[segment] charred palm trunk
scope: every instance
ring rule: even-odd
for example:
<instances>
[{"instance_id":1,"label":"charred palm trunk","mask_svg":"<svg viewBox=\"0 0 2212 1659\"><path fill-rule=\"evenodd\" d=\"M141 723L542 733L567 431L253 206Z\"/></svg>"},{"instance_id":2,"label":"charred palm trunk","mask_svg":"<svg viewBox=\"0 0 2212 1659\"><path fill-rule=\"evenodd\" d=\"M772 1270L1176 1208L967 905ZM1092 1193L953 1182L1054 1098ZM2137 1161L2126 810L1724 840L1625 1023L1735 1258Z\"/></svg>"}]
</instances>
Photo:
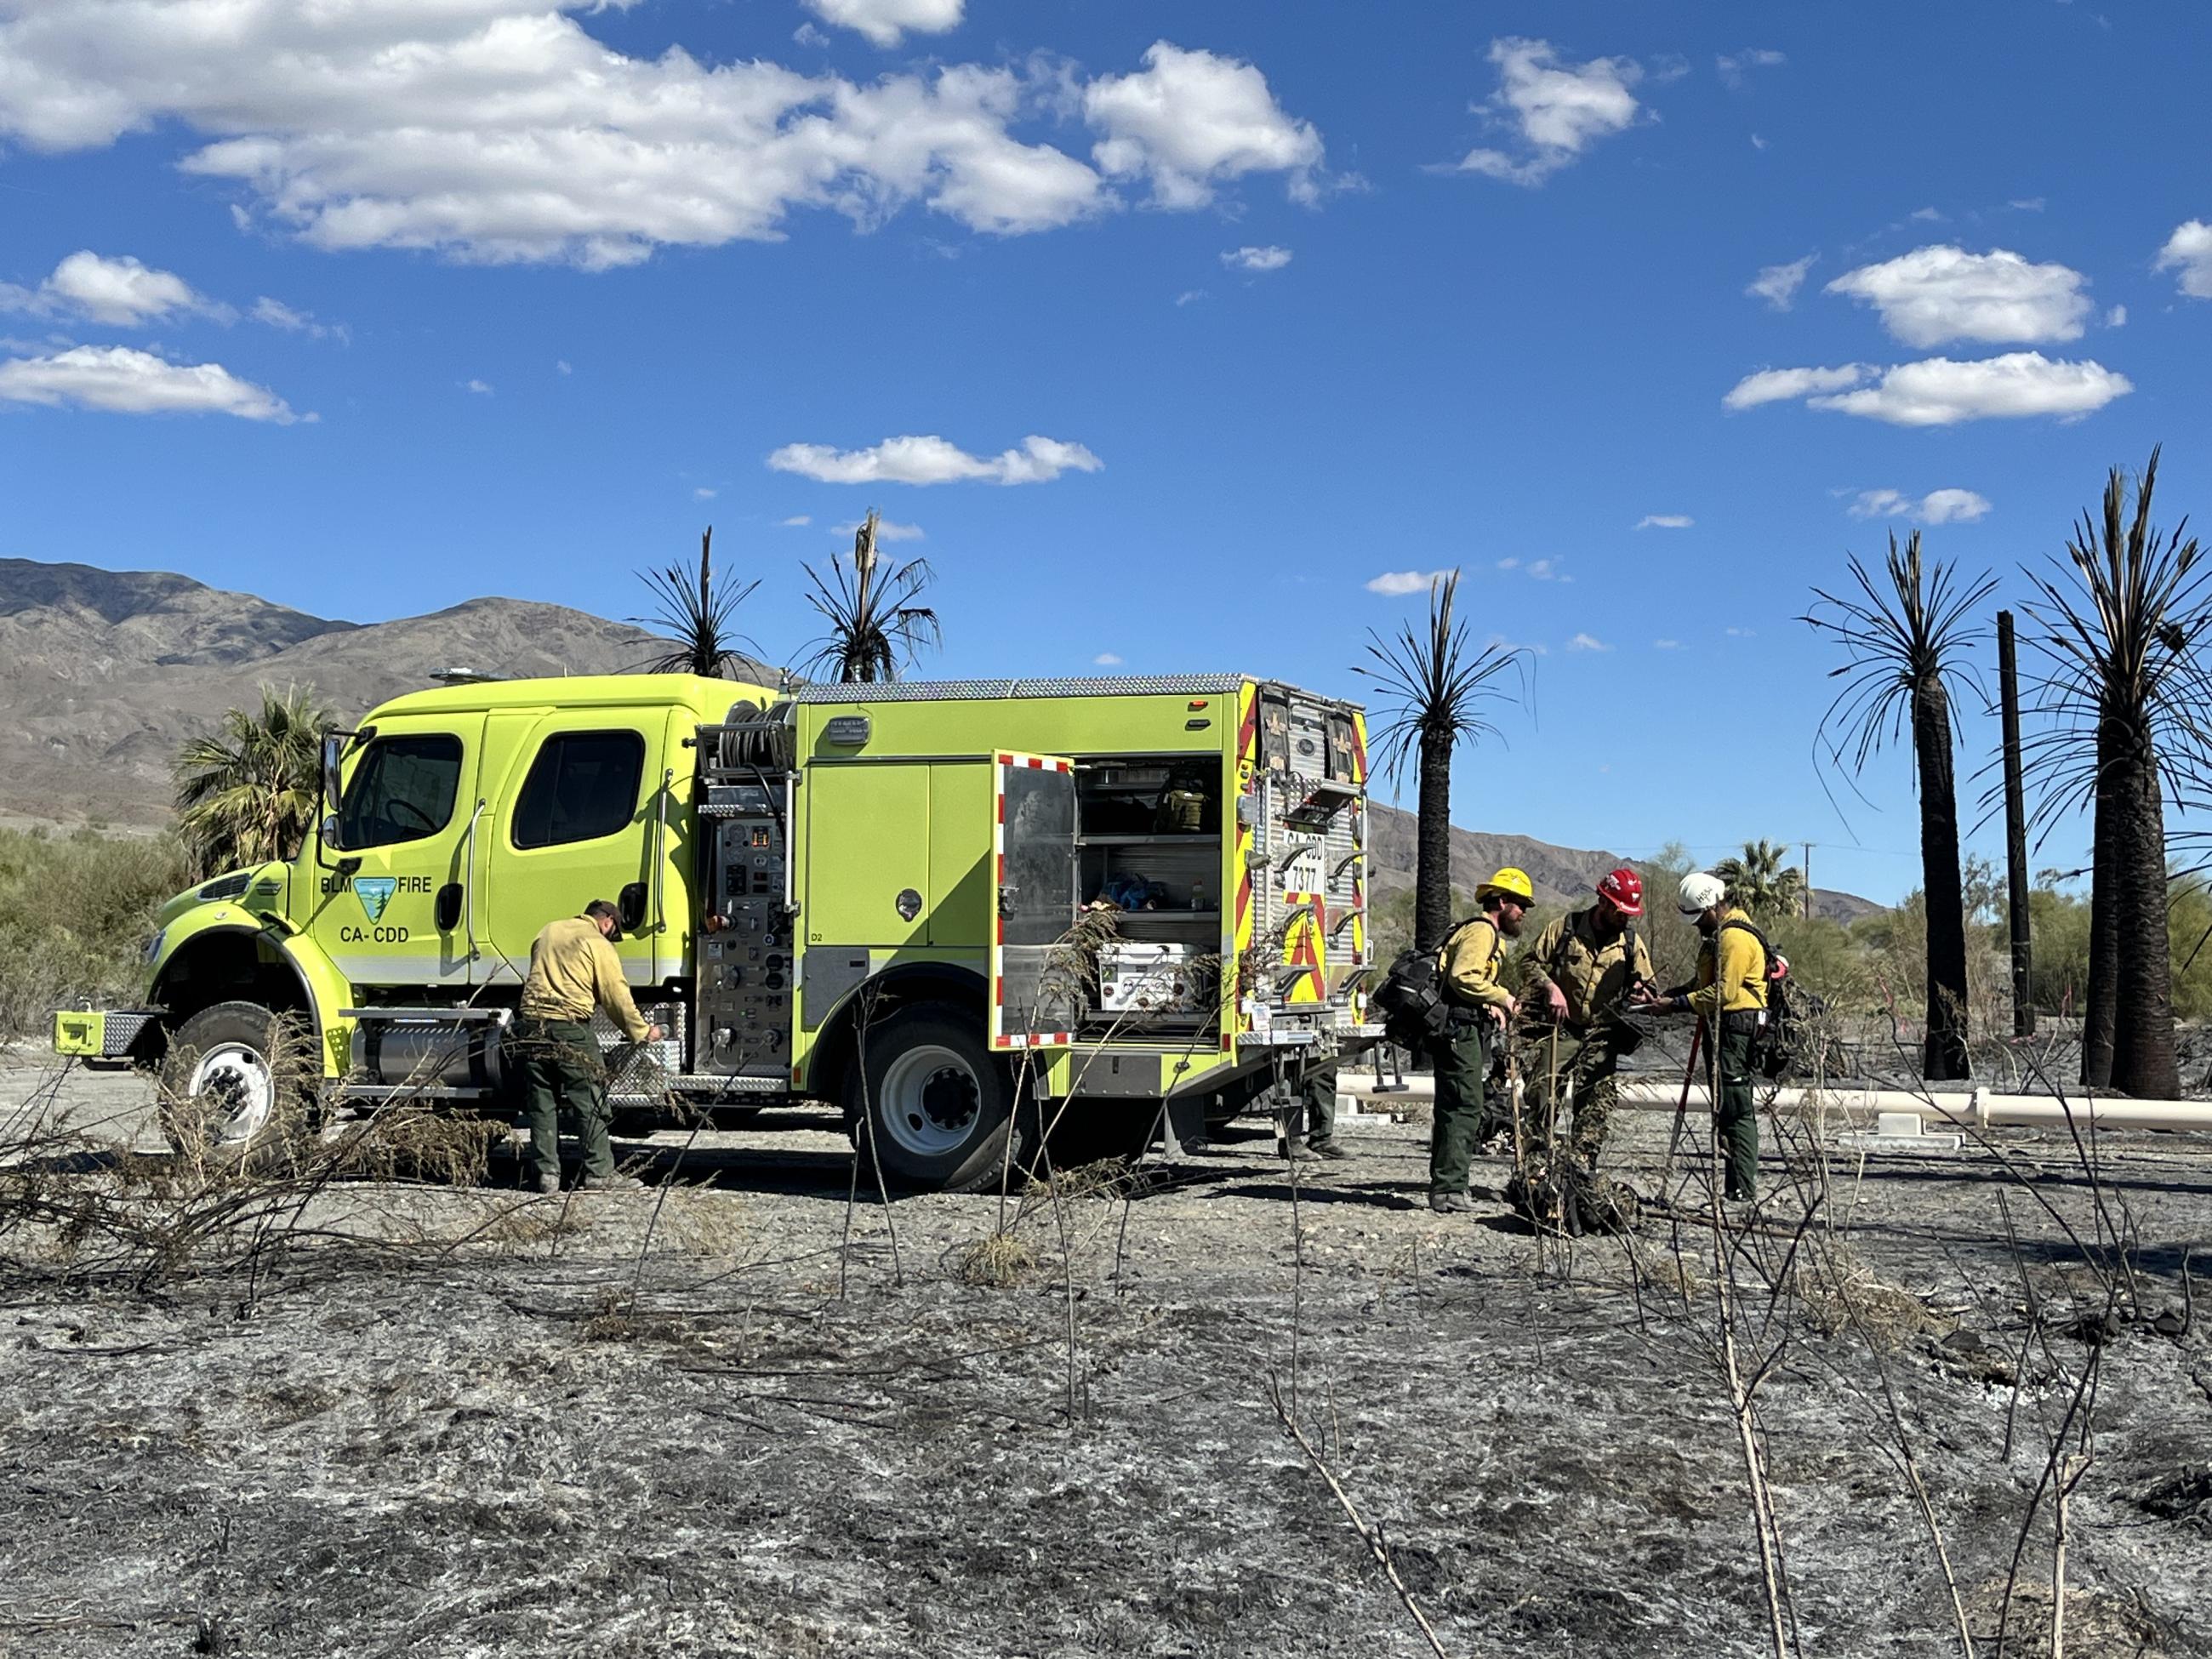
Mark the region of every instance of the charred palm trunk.
<instances>
[{"instance_id":1,"label":"charred palm trunk","mask_svg":"<svg viewBox=\"0 0 2212 1659\"><path fill-rule=\"evenodd\" d=\"M2162 796L2154 750L2147 732L2132 732L2113 779L2118 820L2114 852L2118 894L2118 994L2114 1021L2111 1082L2113 1088L2140 1098L2174 1099L2180 1092L2172 1001L2171 966Z\"/></svg>"},{"instance_id":2,"label":"charred palm trunk","mask_svg":"<svg viewBox=\"0 0 2212 1659\"><path fill-rule=\"evenodd\" d=\"M1419 949L1433 951L1441 946L1451 925L1450 835L1450 767L1453 744L1449 736L1424 733L1420 739L1417 828L1416 890L1414 941Z\"/></svg>"},{"instance_id":3,"label":"charred palm trunk","mask_svg":"<svg viewBox=\"0 0 2212 1659\"><path fill-rule=\"evenodd\" d=\"M2120 988L2119 958L2121 890L2118 871L2118 850L2121 816L2118 775L2123 742L2120 723L2109 719L2100 722L2097 736L2097 776L2094 798L2091 878L2091 913L2087 983L2083 988L2081 1083L2088 1088L2112 1086Z\"/></svg>"},{"instance_id":4,"label":"charred palm trunk","mask_svg":"<svg viewBox=\"0 0 2212 1659\"><path fill-rule=\"evenodd\" d=\"M1969 1077L1967 983L1965 921L1950 720L1947 693L1940 680L1931 679L1917 687L1911 710L1920 793L1923 890L1926 899L1928 1001L1923 1060L1925 1076L1932 1081Z\"/></svg>"}]
</instances>

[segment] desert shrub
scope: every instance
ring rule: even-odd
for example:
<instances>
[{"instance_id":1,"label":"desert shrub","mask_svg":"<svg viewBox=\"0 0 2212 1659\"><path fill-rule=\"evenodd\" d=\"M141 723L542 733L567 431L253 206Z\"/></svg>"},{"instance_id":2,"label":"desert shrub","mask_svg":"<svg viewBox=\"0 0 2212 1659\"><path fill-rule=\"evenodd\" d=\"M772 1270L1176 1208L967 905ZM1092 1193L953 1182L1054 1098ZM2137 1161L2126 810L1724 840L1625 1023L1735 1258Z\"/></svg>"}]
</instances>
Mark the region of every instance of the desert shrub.
<instances>
[{"instance_id":1,"label":"desert shrub","mask_svg":"<svg viewBox=\"0 0 2212 1659\"><path fill-rule=\"evenodd\" d=\"M61 836L40 831L0 830L0 1042L43 1033L54 1009L85 1000L128 1000L138 995L142 949L155 911L189 881L187 861L173 837L121 838L87 830Z\"/></svg>"}]
</instances>

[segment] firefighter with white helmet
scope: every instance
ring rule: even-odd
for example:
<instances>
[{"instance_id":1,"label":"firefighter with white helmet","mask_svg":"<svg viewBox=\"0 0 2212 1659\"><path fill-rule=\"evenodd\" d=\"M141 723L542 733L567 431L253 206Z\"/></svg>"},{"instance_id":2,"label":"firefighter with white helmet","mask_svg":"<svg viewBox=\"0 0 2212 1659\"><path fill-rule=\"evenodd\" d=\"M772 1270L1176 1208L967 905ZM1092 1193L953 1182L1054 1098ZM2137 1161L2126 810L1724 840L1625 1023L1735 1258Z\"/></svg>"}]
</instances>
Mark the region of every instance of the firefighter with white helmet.
<instances>
[{"instance_id":1,"label":"firefighter with white helmet","mask_svg":"<svg viewBox=\"0 0 2212 1659\"><path fill-rule=\"evenodd\" d=\"M1665 993L1646 992L1634 1005L1655 1011L1692 1012L1698 1016L1718 1071L1714 1120L1724 1155L1725 1195L1731 1200L1752 1200L1755 1194L1758 1135L1751 1051L1766 1007L1769 965L1765 939L1743 910L1731 903L1724 882L1714 874L1698 871L1682 878L1677 906L1704 936L1694 983Z\"/></svg>"},{"instance_id":2,"label":"firefighter with white helmet","mask_svg":"<svg viewBox=\"0 0 2212 1659\"><path fill-rule=\"evenodd\" d=\"M1473 1156L1480 1133L1492 1043L1518 1010L1518 1001L1500 979L1505 940L1518 936L1534 899L1533 884L1524 871L1510 866L1499 869L1476 890L1481 913L1454 927L1437 955L1440 981L1453 1016L1449 1030L1430 1045L1436 1080L1430 1169L1430 1208L1441 1214L1472 1211L1468 1188Z\"/></svg>"},{"instance_id":3,"label":"firefighter with white helmet","mask_svg":"<svg viewBox=\"0 0 2212 1659\"><path fill-rule=\"evenodd\" d=\"M1555 1123L1557 1105L1567 1103L1573 1115L1571 1150L1585 1168L1595 1169L1617 1091L1613 1079L1620 1059L1636 1047L1637 1033L1619 1017L1638 988L1651 981L1655 974L1648 951L1631 924L1644 913L1644 884L1635 871L1623 866L1600 879L1593 903L1549 922L1539 933L1523 956L1524 1036L1534 1036L1547 1044L1537 1103L1540 1122Z\"/></svg>"}]
</instances>

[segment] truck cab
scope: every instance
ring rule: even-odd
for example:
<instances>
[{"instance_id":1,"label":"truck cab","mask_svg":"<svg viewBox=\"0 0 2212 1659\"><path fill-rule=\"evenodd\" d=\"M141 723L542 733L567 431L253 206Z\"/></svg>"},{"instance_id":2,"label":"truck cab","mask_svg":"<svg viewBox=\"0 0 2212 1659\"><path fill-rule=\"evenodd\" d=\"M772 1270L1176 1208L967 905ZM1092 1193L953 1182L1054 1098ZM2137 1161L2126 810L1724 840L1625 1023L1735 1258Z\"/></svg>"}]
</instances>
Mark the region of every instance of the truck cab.
<instances>
[{"instance_id":1,"label":"truck cab","mask_svg":"<svg viewBox=\"0 0 2212 1659\"><path fill-rule=\"evenodd\" d=\"M1044 1121L1072 1110L1138 1112L1165 1134L1230 1114L1363 1036L1359 995L1366 981L1364 728L1358 708L1246 676L781 687L656 675L464 684L398 697L329 744L322 818L293 863L217 877L163 909L143 1009L57 1016L61 1051L161 1058L172 1097L192 1103L210 1151L243 1157L277 1132L288 1082L327 1107L427 1098L458 1110L508 1111L500 1050L540 927L599 897L616 902L625 926L618 955L640 1008L667 1034L647 1052L605 1036L616 1102L735 1112L801 1098L830 1099L891 1179L942 1188L987 1185L1032 1150Z\"/></svg>"}]
</instances>

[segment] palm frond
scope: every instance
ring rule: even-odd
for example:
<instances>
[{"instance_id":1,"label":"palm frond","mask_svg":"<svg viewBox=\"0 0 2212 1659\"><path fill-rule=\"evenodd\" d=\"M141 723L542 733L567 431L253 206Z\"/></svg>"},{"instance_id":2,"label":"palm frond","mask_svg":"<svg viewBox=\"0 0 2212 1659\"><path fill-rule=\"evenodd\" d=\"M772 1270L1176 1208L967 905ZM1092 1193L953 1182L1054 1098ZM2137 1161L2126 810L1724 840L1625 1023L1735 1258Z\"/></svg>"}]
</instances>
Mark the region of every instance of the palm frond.
<instances>
[{"instance_id":1,"label":"palm frond","mask_svg":"<svg viewBox=\"0 0 2212 1659\"><path fill-rule=\"evenodd\" d=\"M1526 701L1526 651L1495 641L1473 650L1465 622L1453 616L1460 572L1455 569L1432 583L1425 623L1404 622L1389 638L1370 631L1368 652L1374 665L1352 665L1352 672L1375 683L1381 691L1387 719L1372 739L1395 787L1401 779L1407 762L1425 743L1452 750L1466 741L1504 736L1483 710L1488 702ZM1495 684L1510 669L1522 676L1518 697Z\"/></svg>"},{"instance_id":2,"label":"palm frond","mask_svg":"<svg viewBox=\"0 0 2212 1659\"><path fill-rule=\"evenodd\" d=\"M869 683L896 680L902 663L910 665L924 647L941 644L941 628L934 609L915 603L935 576L927 562L919 558L888 570L878 562L873 530L877 517L872 511L858 532L852 562L832 562L827 577L810 566L805 571L811 588L806 599L827 625L823 634L808 643L803 669L817 678L845 683Z\"/></svg>"},{"instance_id":3,"label":"palm frond","mask_svg":"<svg viewBox=\"0 0 2212 1659\"><path fill-rule=\"evenodd\" d=\"M716 592L711 568L711 526L702 534L696 581L679 566L642 573L641 579L659 603L652 615L627 620L664 630L666 650L641 665L642 672L687 672L708 678L725 678L743 661L738 647L744 645L757 659L759 647L735 629L734 622L739 605L760 586L758 580Z\"/></svg>"}]
</instances>

